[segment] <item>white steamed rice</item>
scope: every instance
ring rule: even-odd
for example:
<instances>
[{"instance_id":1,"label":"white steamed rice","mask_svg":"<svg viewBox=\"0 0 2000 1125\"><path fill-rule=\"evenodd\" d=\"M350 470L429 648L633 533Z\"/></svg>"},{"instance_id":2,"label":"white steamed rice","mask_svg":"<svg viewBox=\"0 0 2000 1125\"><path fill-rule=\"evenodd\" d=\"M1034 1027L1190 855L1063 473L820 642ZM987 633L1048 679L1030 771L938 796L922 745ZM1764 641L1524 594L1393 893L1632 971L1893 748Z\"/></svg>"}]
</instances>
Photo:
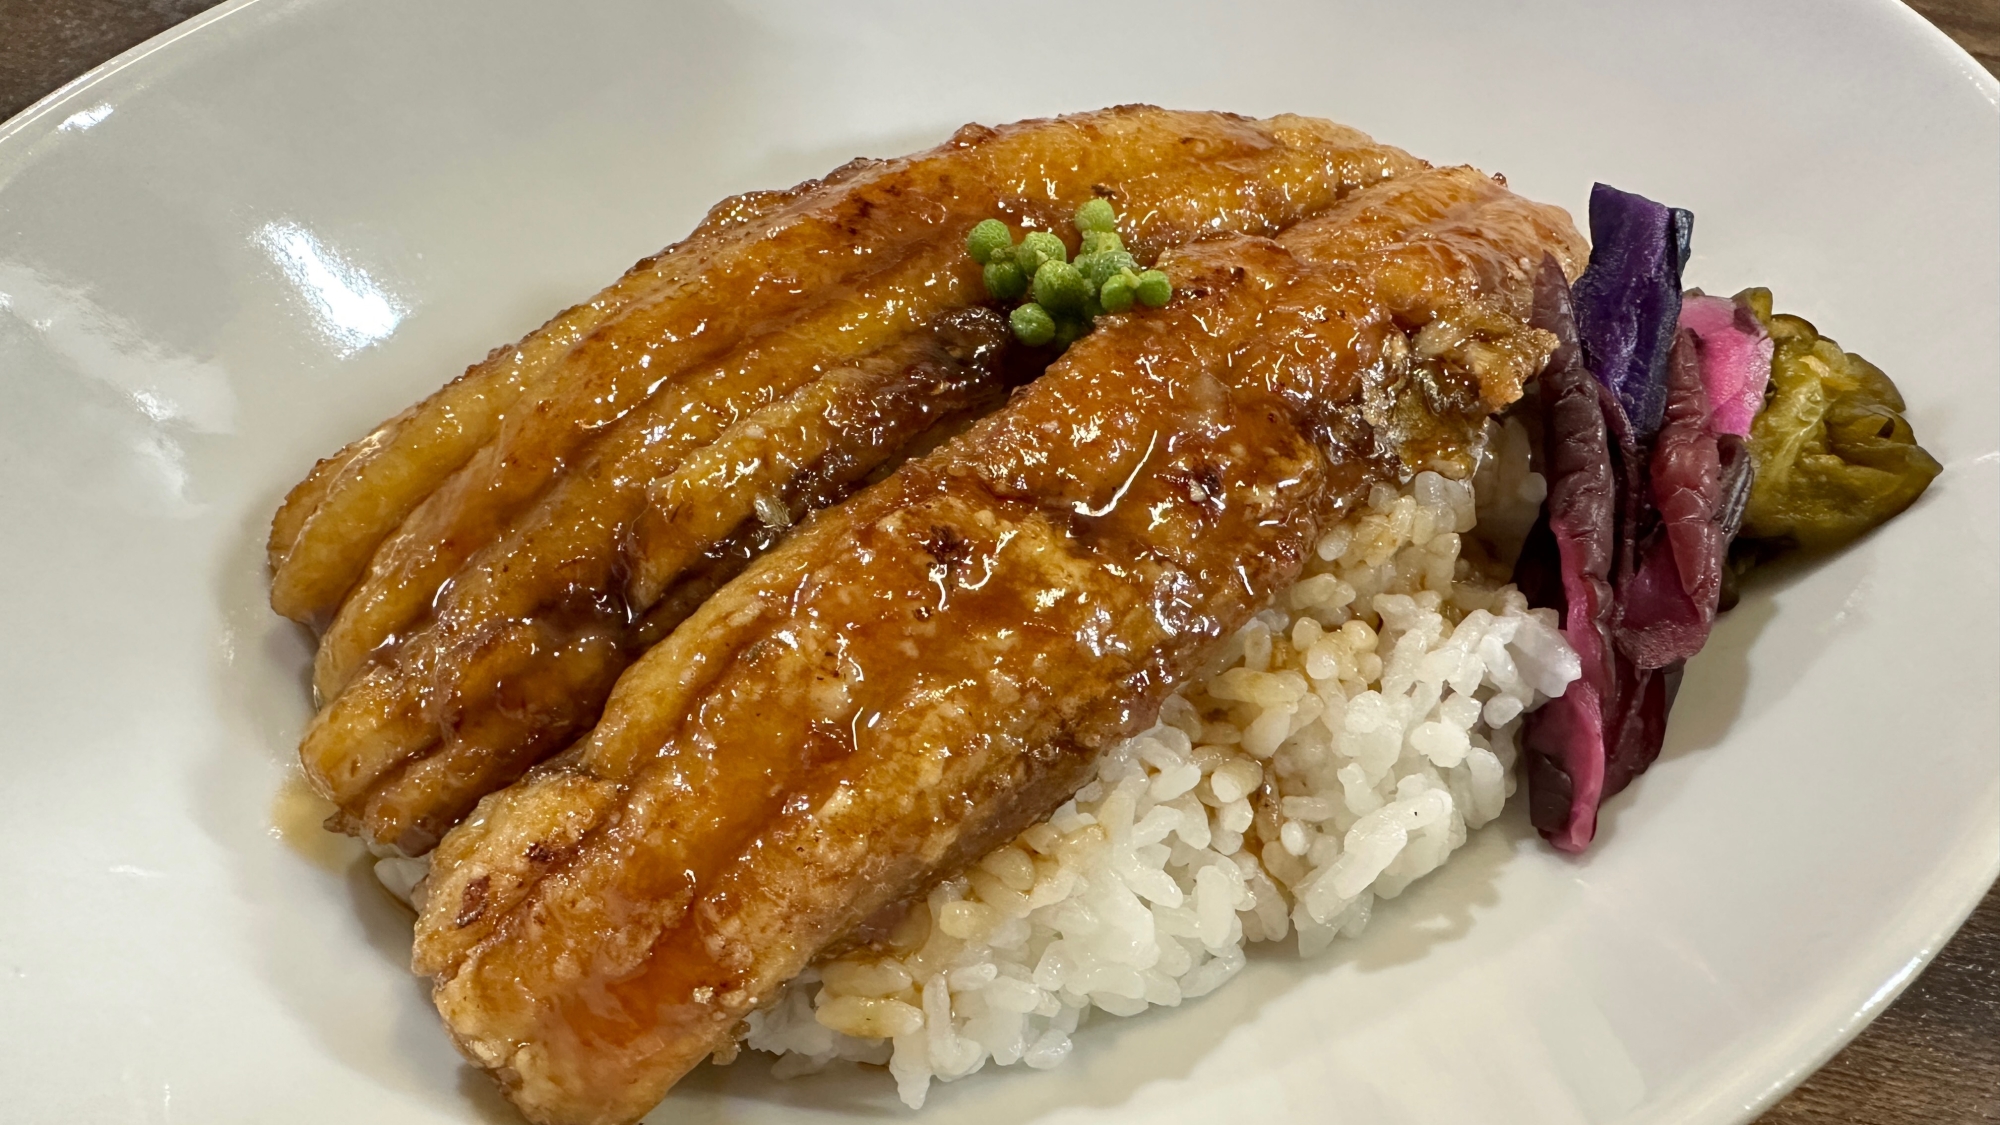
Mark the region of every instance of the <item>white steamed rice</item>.
<instances>
[{"instance_id":1,"label":"white steamed rice","mask_svg":"<svg viewBox=\"0 0 2000 1125\"><path fill-rule=\"evenodd\" d=\"M1326 533L1300 582L1238 632L1204 674L1167 702L1157 724L1105 753L1091 782L1050 818L929 894L883 947L856 951L810 969L747 1022L743 1044L777 1055L780 1076L809 1073L840 1059L888 1066L907 1105L921 1106L933 1079L952 1081L992 1064L1053 1068L1071 1052L1071 1036L1092 1008L1123 1017L1203 996L1243 969L1245 943L1294 937L1303 957L1367 926L1373 906L1439 866L1512 795L1516 735L1522 713L1562 691L1580 672L1550 610L1532 610L1514 588L1482 578L1460 549L1476 520L1518 536L1542 498L1542 480L1527 471L1525 434L1499 433L1478 479L1482 492L1505 500L1476 514L1473 487L1426 471L1404 488L1377 485L1365 508Z\"/></svg>"}]
</instances>

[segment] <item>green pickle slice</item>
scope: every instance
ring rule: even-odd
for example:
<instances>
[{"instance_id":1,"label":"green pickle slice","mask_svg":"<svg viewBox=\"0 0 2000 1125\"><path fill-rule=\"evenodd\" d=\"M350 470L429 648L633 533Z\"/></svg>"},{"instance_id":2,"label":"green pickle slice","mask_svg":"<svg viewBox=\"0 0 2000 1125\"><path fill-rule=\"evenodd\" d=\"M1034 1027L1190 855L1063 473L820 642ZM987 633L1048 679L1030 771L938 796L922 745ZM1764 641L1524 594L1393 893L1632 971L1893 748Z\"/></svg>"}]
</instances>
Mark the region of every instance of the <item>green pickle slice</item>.
<instances>
[{"instance_id":1,"label":"green pickle slice","mask_svg":"<svg viewBox=\"0 0 2000 1125\"><path fill-rule=\"evenodd\" d=\"M1772 548L1791 543L1810 551L1830 550L1845 544L1910 507L1942 469L1940 463L1917 444L1913 430L1902 414L1906 404L1892 381L1875 365L1842 349L1800 316L1773 314L1769 290L1759 288L1737 295L1762 321L1776 344L1764 409L1755 418L1747 444L1756 468L1740 537L1766 541Z\"/></svg>"}]
</instances>

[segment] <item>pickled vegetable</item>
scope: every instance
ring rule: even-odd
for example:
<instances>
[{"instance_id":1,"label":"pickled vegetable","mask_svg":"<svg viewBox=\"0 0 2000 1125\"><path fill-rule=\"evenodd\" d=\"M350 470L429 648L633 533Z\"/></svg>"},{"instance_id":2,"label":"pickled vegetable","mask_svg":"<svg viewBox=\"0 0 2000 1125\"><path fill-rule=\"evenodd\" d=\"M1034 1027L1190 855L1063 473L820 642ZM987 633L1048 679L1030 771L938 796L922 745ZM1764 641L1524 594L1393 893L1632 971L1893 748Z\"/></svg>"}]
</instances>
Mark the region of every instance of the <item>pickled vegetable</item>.
<instances>
[{"instance_id":1,"label":"pickled vegetable","mask_svg":"<svg viewBox=\"0 0 2000 1125\"><path fill-rule=\"evenodd\" d=\"M1540 429L1541 465L1550 487L1538 522L1529 535L1516 566L1514 580L1533 605L1555 608L1561 616L1561 632L1581 660L1582 674L1563 694L1527 716L1521 737L1532 824L1558 849L1581 852L1594 836L1607 759L1606 715L1617 689L1616 653L1611 638L1612 602L1611 575L1616 565L1621 484L1613 463L1614 425L1623 429L1622 409L1582 362L1569 284L1553 260L1545 258L1536 277L1532 326L1554 334L1559 344L1539 377L1529 426Z\"/></svg>"},{"instance_id":2,"label":"pickled vegetable","mask_svg":"<svg viewBox=\"0 0 2000 1125\"><path fill-rule=\"evenodd\" d=\"M1598 183L1593 186L1588 209L1593 247L1588 267L1575 284L1574 296L1577 327L1587 363L1598 379L1616 394L1640 441L1648 441L1660 426L1666 398L1666 363L1678 326L1682 303L1681 273L1689 255L1693 218L1692 213Z\"/></svg>"},{"instance_id":3,"label":"pickled vegetable","mask_svg":"<svg viewBox=\"0 0 2000 1125\"><path fill-rule=\"evenodd\" d=\"M1646 504L1640 505L1633 533L1633 567L1618 580L1616 638L1620 649L1641 669L1663 668L1694 655L1705 642L1717 610L1728 543L1717 517L1721 507L1721 453L1712 423L1703 377L1704 355L1694 333L1683 330L1670 354L1668 391L1662 425L1653 442L1646 480Z\"/></svg>"},{"instance_id":4,"label":"pickled vegetable","mask_svg":"<svg viewBox=\"0 0 2000 1125\"><path fill-rule=\"evenodd\" d=\"M1773 355L1773 341L1747 301L1712 297L1692 289L1683 299L1679 322L1681 329L1694 332L1700 342L1703 374L1716 433L1747 437L1755 415L1762 409Z\"/></svg>"},{"instance_id":5,"label":"pickled vegetable","mask_svg":"<svg viewBox=\"0 0 2000 1125\"><path fill-rule=\"evenodd\" d=\"M1770 391L1750 430L1748 446L1756 467L1740 533L1763 553L1788 544L1819 552L1841 546L1910 507L1942 469L1938 461L1918 445L1903 412L1905 404L1895 385L1881 370L1858 355L1846 352L1801 317L1772 313L1769 290L1752 289L1738 296L1753 311L1775 342Z\"/></svg>"},{"instance_id":6,"label":"pickled vegetable","mask_svg":"<svg viewBox=\"0 0 2000 1125\"><path fill-rule=\"evenodd\" d=\"M1533 325L1555 334L1560 346L1544 370L1523 421L1540 429L1540 467L1550 482L1543 513L1516 562L1515 579L1532 604L1558 610L1564 635L1579 655L1583 672L1565 694L1526 717L1521 743L1533 825L1559 850L1582 852L1594 837L1598 808L1657 760L1686 659L1704 646L1718 611L1725 577L1724 562L1750 486L1751 468L1741 437L1717 433L1708 387L1762 386L1762 377L1727 349L1708 348L1694 330L1643 341L1628 357L1634 373L1622 396L1584 366L1568 286L1552 262L1545 262L1537 278ZM1627 397L1660 402L1660 422L1651 438L1642 441L1621 403Z\"/></svg>"},{"instance_id":7,"label":"pickled vegetable","mask_svg":"<svg viewBox=\"0 0 2000 1125\"><path fill-rule=\"evenodd\" d=\"M1555 334L1560 344L1519 409L1521 420L1538 439L1536 466L1549 482L1546 502L1515 563L1514 580L1533 605L1555 609L1583 670L1564 695L1525 717L1520 741L1532 823L1556 848L1584 851L1595 834L1598 808L1657 760L1686 660L1704 647L1717 613L1735 603L1734 580L1746 567L1794 545L1817 549L1838 546L1906 508L1939 472L1938 463L1916 445L1895 387L1879 369L1823 338L1802 318L1772 315L1769 291L1753 288L1728 301L1678 289L1692 225L1692 214L1598 184L1591 199L1592 259L1573 291L1553 261L1544 260L1536 279L1533 325Z\"/></svg>"}]
</instances>

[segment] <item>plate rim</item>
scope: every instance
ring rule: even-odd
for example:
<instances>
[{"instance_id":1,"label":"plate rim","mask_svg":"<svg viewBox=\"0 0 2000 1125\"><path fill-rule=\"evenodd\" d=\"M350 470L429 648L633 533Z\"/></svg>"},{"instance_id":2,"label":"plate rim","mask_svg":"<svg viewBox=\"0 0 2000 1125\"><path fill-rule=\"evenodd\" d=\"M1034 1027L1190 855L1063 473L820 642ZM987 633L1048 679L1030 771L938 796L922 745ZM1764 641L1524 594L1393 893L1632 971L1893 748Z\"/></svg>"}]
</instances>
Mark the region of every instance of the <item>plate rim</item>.
<instances>
[{"instance_id":1,"label":"plate rim","mask_svg":"<svg viewBox=\"0 0 2000 1125\"><path fill-rule=\"evenodd\" d=\"M61 84L0 123L0 145L8 144L65 101L152 55L218 22L260 4L263 0L225 0L220 3L149 37Z\"/></svg>"}]
</instances>

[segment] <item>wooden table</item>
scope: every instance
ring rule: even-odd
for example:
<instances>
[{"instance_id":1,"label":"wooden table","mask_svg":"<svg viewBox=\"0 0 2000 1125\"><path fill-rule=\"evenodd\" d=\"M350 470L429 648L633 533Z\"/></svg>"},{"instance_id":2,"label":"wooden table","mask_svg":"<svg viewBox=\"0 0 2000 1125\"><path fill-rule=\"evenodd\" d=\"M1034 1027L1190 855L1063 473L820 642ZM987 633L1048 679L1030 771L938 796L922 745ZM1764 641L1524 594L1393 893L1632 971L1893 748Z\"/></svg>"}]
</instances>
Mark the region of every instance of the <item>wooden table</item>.
<instances>
[{"instance_id":1,"label":"wooden table","mask_svg":"<svg viewBox=\"0 0 2000 1125\"><path fill-rule=\"evenodd\" d=\"M2000 888L1994 889L1927 970L1860 1037L1760 1119L1757 1125L1964 1125L2000 1121ZM0 0L0 120L6 119L56 87L111 56L212 6L217 0ZM1912 6L1949 34L1992 71L2000 75L2000 0L1914 0Z\"/></svg>"}]
</instances>

